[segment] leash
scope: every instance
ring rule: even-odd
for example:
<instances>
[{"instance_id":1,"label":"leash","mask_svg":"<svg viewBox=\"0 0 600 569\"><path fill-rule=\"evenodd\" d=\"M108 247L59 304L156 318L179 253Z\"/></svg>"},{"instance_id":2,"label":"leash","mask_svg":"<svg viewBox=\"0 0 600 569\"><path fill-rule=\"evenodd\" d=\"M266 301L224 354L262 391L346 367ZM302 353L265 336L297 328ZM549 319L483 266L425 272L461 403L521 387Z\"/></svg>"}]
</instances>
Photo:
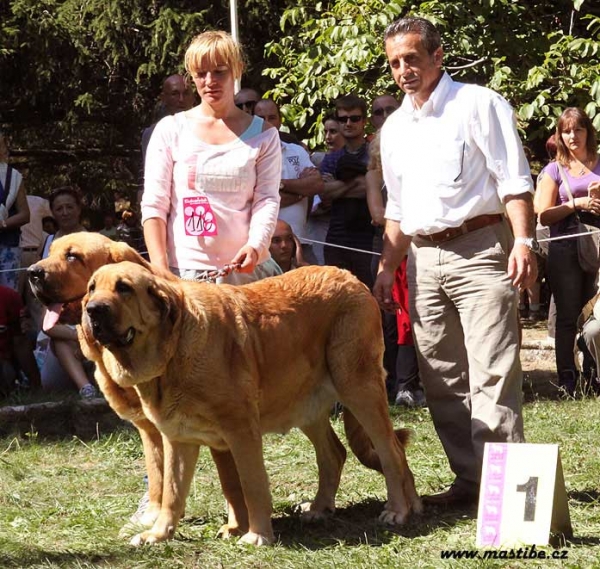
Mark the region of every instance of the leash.
<instances>
[{"instance_id":1,"label":"leash","mask_svg":"<svg viewBox=\"0 0 600 569\"><path fill-rule=\"evenodd\" d=\"M193 278L185 278L179 277L183 280L195 282L201 282L216 283L217 279L223 277L227 276L233 272L239 270L241 263L237 263L233 264L229 264L220 269L206 270L202 272Z\"/></svg>"}]
</instances>

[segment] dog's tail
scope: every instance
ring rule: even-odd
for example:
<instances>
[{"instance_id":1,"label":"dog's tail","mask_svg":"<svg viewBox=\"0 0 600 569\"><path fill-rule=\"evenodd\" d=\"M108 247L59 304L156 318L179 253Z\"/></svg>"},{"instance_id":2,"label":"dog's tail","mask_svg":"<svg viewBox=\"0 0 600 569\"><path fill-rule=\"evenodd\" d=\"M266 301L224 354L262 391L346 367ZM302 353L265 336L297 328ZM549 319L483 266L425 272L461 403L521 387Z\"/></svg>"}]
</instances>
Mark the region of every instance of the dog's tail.
<instances>
[{"instance_id":1,"label":"dog's tail","mask_svg":"<svg viewBox=\"0 0 600 569\"><path fill-rule=\"evenodd\" d=\"M344 423L344 427L349 445L351 449L359 461L366 467L381 473L382 471L381 461L375 450L371 441L364 429L353 414L346 408L344 408L343 415ZM410 429L396 429L394 432L398 442L402 447L406 447L408 443L412 433Z\"/></svg>"}]
</instances>

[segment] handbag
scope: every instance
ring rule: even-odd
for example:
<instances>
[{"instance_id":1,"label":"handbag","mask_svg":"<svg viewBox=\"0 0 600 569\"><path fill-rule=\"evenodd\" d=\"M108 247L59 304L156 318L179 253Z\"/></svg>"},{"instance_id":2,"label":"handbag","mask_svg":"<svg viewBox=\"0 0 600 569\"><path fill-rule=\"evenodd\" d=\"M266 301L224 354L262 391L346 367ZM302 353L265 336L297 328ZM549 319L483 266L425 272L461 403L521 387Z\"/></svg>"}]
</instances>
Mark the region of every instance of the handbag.
<instances>
[{"instance_id":1,"label":"handbag","mask_svg":"<svg viewBox=\"0 0 600 569\"><path fill-rule=\"evenodd\" d=\"M581 267L585 272L596 273L600 270L600 230L596 227L592 225L583 223L576 209L575 214L577 222L577 233L588 233L585 235L580 235L577 239L577 250L579 263ZM570 200L574 201L570 186L563 169L561 165L557 161L557 164L562 180L564 186Z\"/></svg>"}]
</instances>

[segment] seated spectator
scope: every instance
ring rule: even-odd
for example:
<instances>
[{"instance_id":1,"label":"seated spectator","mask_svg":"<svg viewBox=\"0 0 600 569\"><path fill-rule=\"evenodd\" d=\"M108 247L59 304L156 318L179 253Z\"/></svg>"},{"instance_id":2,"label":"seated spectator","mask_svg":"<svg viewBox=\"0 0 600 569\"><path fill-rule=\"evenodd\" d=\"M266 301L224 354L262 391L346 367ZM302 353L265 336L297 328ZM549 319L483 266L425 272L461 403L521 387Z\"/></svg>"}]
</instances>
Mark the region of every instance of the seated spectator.
<instances>
[{"instance_id":1,"label":"seated spectator","mask_svg":"<svg viewBox=\"0 0 600 569\"><path fill-rule=\"evenodd\" d=\"M141 252L145 249L142 229L139 220L138 216L132 209L128 209L122 212L122 220L117 229L117 240L126 242L130 246L140 252Z\"/></svg>"},{"instance_id":2,"label":"seated spectator","mask_svg":"<svg viewBox=\"0 0 600 569\"><path fill-rule=\"evenodd\" d=\"M42 223L43 231L48 235L54 235L58 230L58 226L55 219L51 216L47 216L42 219Z\"/></svg>"},{"instance_id":3,"label":"seated spectator","mask_svg":"<svg viewBox=\"0 0 600 569\"><path fill-rule=\"evenodd\" d=\"M67 319L61 313L61 320L47 308L43 319L42 330L38 336L38 345L36 357L41 368L41 379L42 387L47 390L62 390L77 387L81 398L92 398L97 396L96 387L90 382L86 361L80 350L76 329L77 319ZM77 188L69 186L56 189L52 192L49 199L52 212L58 226L57 232L47 237L41 256L47 258L52 240L71 233L85 230L81 223L82 205L82 196Z\"/></svg>"},{"instance_id":4,"label":"seated spectator","mask_svg":"<svg viewBox=\"0 0 600 569\"><path fill-rule=\"evenodd\" d=\"M40 376L33 355L33 346L24 333L22 325L25 313L23 302L18 292L6 286L0 285L0 396L5 397L12 391L18 378L19 368L27 378L31 388L38 388L40 384Z\"/></svg>"},{"instance_id":5,"label":"seated spectator","mask_svg":"<svg viewBox=\"0 0 600 569\"><path fill-rule=\"evenodd\" d=\"M18 171L8 164L8 143L3 133L0 130L0 285L8 286L15 290L19 290L19 278L21 263L20 228L29 222L30 215L25 188L21 175Z\"/></svg>"},{"instance_id":6,"label":"seated spectator","mask_svg":"<svg viewBox=\"0 0 600 569\"><path fill-rule=\"evenodd\" d=\"M598 377L598 363L600 360L600 304L598 301L600 298L600 293L598 293L585 305L577 321L577 327L579 334L578 338L576 342L576 347L580 350L583 357L582 368L582 380L584 383L582 389L584 393L590 390L596 394L600 394L600 381Z\"/></svg>"},{"instance_id":7,"label":"seated spectator","mask_svg":"<svg viewBox=\"0 0 600 569\"><path fill-rule=\"evenodd\" d=\"M111 213L104 214L103 228L98 232L111 239L116 240L118 239L118 228L117 228L115 215Z\"/></svg>"},{"instance_id":8,"label":"seated spectator","mask_svg":"<svg viewBox=\"0 0 600 569\"><path fill-rule=\"evenodd\" d=\"M305 266L309 264L303 258L302 253L302 249L298 240L294 234L290 225L284 221L278 218L275 231L271 239L271 244L269 250L273 259L279 265L284 273L301 266Z\"/></svg>"}]
</instances>

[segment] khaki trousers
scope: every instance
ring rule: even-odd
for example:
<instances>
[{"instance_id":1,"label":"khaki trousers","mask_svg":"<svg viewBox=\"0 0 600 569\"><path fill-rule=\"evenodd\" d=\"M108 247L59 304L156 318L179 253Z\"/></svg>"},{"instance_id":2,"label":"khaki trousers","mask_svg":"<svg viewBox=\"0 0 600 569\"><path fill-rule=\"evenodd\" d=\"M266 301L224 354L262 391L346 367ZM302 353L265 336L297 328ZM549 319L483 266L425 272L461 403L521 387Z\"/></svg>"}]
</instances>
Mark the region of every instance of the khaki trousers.
<instances>
[{"instance_id":1,"label":"khaki trousers","mask_svg":"<svg viewBox=\"0 0 600 569\"><path fill-rule=\"evenodd\" d=\"M407 275L408 279L411 317L418 354L420 374L435 427L456 477L455 484L469 490L479 485L485 442L523 442L522 403L522 373L519 355L518 294L507 275L507 263L513 240L510 230L505 221L466 234L445 243L435 244L415 236L410 250Z\"/></svg>"}]
</instances>

